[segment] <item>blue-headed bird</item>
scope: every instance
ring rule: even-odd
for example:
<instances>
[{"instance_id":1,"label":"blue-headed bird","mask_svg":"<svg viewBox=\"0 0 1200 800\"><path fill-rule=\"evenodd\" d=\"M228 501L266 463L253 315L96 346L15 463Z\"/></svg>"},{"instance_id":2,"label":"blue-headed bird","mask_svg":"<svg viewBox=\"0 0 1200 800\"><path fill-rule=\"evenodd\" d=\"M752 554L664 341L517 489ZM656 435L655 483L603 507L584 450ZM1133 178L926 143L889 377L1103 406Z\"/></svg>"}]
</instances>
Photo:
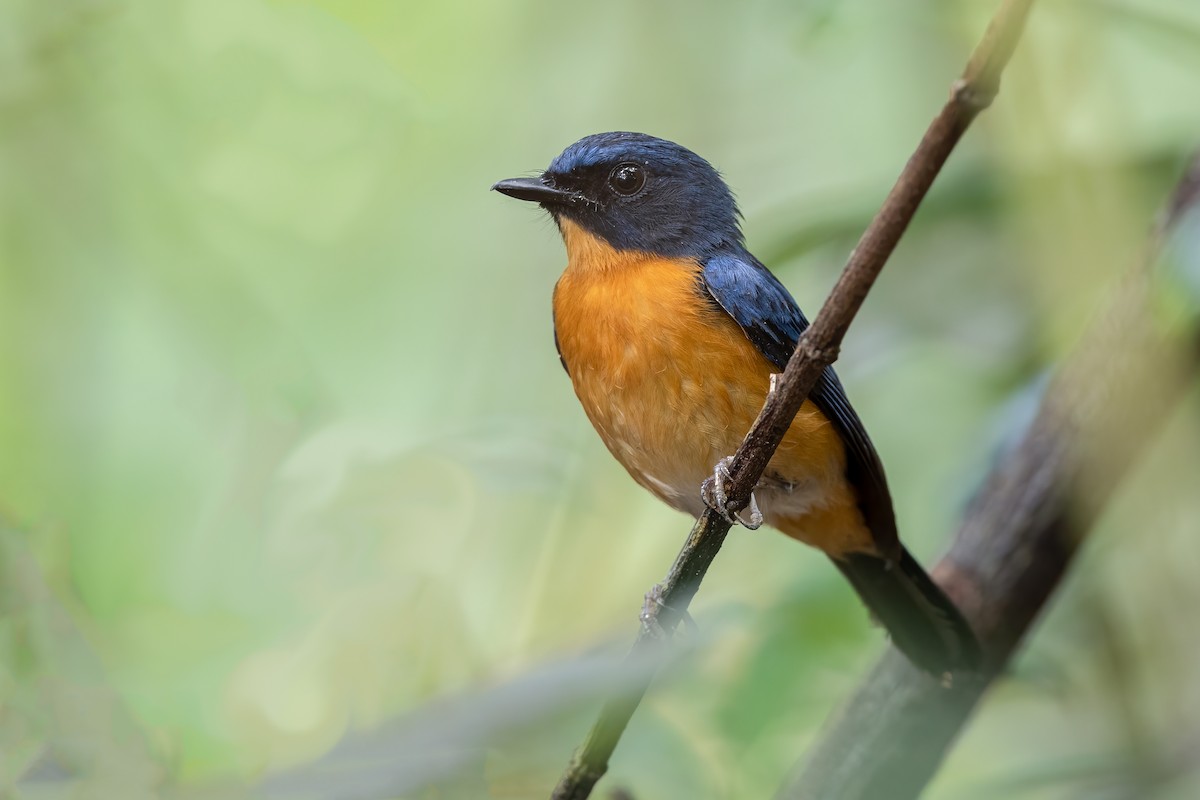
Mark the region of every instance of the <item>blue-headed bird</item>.
<instances>
[{"instance_id":1,"label":"blue-headed bird","mask_svg":"<svg viewBox=\"0 0 1200 800\"><path fill-rule=\"evenodd\" d=\"M678 144L640 133L610 132L586 137L566 148L539 177L502 180L492 188L512 197L538 203L553 217L564 241L568 263L553 292L553 323L558 353L585 412L608 449L638 483L672 507L696 517L721 493L700 491L709 475L721 486L727 457L738 447L765 401L772 373L783 370L808 322L784 285L746 249L734 196L717 171L704 159ZM764 522L827 553L911 662L938 675L977 667L980 648L962 615L899 541L891 498L881 461L832 368L828 368L795 418L754 491L748 528ZM732 521L718 496L714 505Z\"/></svg>"}]
</instances>

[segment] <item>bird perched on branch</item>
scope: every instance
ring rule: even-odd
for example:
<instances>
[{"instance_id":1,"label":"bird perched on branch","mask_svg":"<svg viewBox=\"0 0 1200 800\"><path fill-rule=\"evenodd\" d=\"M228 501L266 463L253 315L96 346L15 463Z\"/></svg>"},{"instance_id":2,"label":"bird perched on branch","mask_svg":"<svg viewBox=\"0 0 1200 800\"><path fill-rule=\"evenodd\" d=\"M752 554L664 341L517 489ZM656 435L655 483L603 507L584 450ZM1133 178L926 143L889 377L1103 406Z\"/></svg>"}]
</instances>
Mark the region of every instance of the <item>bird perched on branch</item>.
<instances>
[{"instance_id":1,"label":"bird perched on branch","mask_svg":"<svg viewBox=\"0 0 1200 800\"><path fill-rule=\"evenodd\" d=\"M609 450L637 482L674 508L698 517L707 505L752 529L764 522L827 553L910 661L938 675L977 666L980 650L967 622L899 541L890 495L881 461L832 368L827 369L792 423L755 489L747 518L730 515L723 502L728 460L753 423L767 396L772 373L783 370L808 322L784 286L746 249L734 197L716 170L706 160L677 144L640 133L614 132L587 136L563 151L539 177L502 180L492 188L514 198L539 203L557 222L569 261L554 290L553 311L556 347L584 410Z\"/></svg>"}]
</instances>

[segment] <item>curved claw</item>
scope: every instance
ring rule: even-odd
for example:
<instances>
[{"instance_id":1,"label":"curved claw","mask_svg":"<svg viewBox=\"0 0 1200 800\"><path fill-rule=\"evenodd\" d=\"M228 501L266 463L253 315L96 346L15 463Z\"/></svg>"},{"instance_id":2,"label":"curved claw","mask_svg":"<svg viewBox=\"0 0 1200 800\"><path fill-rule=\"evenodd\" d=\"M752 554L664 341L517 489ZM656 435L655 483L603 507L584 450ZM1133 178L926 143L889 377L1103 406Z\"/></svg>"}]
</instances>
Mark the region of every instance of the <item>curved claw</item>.
<instances>
[{"instance_id":1,"label":"curved claw","mask_svg":"<svg viewBox=\"0 0 1200 800\"><path fill-rule=\"evenodd\" d=\"M729 467L733 459L730 455L722 459L715 465L713 476L705 480L701 487L701 497L704 502L731 524L740 524L751 530L759 528L764 520L753 491L749 500L749 521L736 512L730 512L727 506L728 499L725 488L726 482L732 480Z\"/></svg>"},{"instance_id":2,"label":"curved claw","mask_svg":"<svg viewBox=\"0 0 1200 800\"><path fill-rule=\"evenodd\" d=\"M764 518L758 506L755 494L751 492L749 503L749 507L750 517L749 521L743 518L740 513L735 514L736 520L749 530L755 530L763 524Z\"/></svg>"}]
</instances>

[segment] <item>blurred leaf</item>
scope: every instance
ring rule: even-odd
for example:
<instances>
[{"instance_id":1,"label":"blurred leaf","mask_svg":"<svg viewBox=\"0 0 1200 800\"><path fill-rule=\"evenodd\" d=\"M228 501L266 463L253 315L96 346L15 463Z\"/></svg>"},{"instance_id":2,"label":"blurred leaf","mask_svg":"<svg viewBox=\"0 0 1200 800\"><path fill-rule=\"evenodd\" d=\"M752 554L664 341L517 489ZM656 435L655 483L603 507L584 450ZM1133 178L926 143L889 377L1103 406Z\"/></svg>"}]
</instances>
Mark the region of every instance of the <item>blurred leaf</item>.
<instances>
[{"instance_id":1,"label":"blurred leaf","mask_svg":"<svg viewBox=\"0 0 1200 800\"><path fill-rule=\"evenodd\" d=\"M24 545L22 534L0 520L0 662L6 666L0 684L0 793L20 792L24 796L37 796L40 790L66 782L90 797L112 792L131 798L154 797L165 776L165 769L120 698L107 685L105 670L68 614L44 582L39 568Z\"/></svg>"}]
</instances>

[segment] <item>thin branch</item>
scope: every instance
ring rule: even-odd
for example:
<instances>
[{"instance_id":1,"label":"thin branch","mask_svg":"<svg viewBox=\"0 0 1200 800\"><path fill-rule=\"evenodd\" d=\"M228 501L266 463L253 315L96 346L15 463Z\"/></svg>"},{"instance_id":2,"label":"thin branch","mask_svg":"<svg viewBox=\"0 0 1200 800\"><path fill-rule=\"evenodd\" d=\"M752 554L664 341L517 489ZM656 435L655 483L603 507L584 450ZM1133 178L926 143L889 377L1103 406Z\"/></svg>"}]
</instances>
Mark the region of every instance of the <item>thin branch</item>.
<instances>
[{"instance_id":1,"label":"thin branch","mask_svg":"<svg viewBox=\"0 0 1200 800\"><path fill-rule=\"evenodd\" d=\"M745 509L752 491L795 416L825 368L834 362L846 331L940 170L972 120L991 103L999 89L1000 77L1018 41L1033 0L1004 0L938 116L934 119L881 208L864 233L822 309L798 343L796 350L730 465L731 480L727 492L730 511ZM663 583L648 596L641 630L630 655L640 659L659 650L677 626L729 531L730 524L710 509L698 519ZM553 792L552 800L584 800L607 769L609 759L648 686L648 682L608 702Z\"/></svg>"},{"instance_id":2,"label":"thin branch","mask_svg":"<svg viewBox=\"0 0 1200 800\"><path fill-rule=\"evenodd\" d=\"M846 706L828 722L813 747L777 797L852 800L901 800L918 797L986 688L998 676L1061 578L1104 504L1200 370L1200 336L1194 331L1184 354L1156 328L1149 310L1151 271L1171 227L1200 197L1200 155L1164 209L1141 261L1114 294L1115 298L1048 389L1035 419L1017 446L1000 461L971 506L948 555L935 568L934 575L971 620L989 660L986 671L946 688L915 670L892 649L864 680Z\"/></svg>"}]
</instances>

